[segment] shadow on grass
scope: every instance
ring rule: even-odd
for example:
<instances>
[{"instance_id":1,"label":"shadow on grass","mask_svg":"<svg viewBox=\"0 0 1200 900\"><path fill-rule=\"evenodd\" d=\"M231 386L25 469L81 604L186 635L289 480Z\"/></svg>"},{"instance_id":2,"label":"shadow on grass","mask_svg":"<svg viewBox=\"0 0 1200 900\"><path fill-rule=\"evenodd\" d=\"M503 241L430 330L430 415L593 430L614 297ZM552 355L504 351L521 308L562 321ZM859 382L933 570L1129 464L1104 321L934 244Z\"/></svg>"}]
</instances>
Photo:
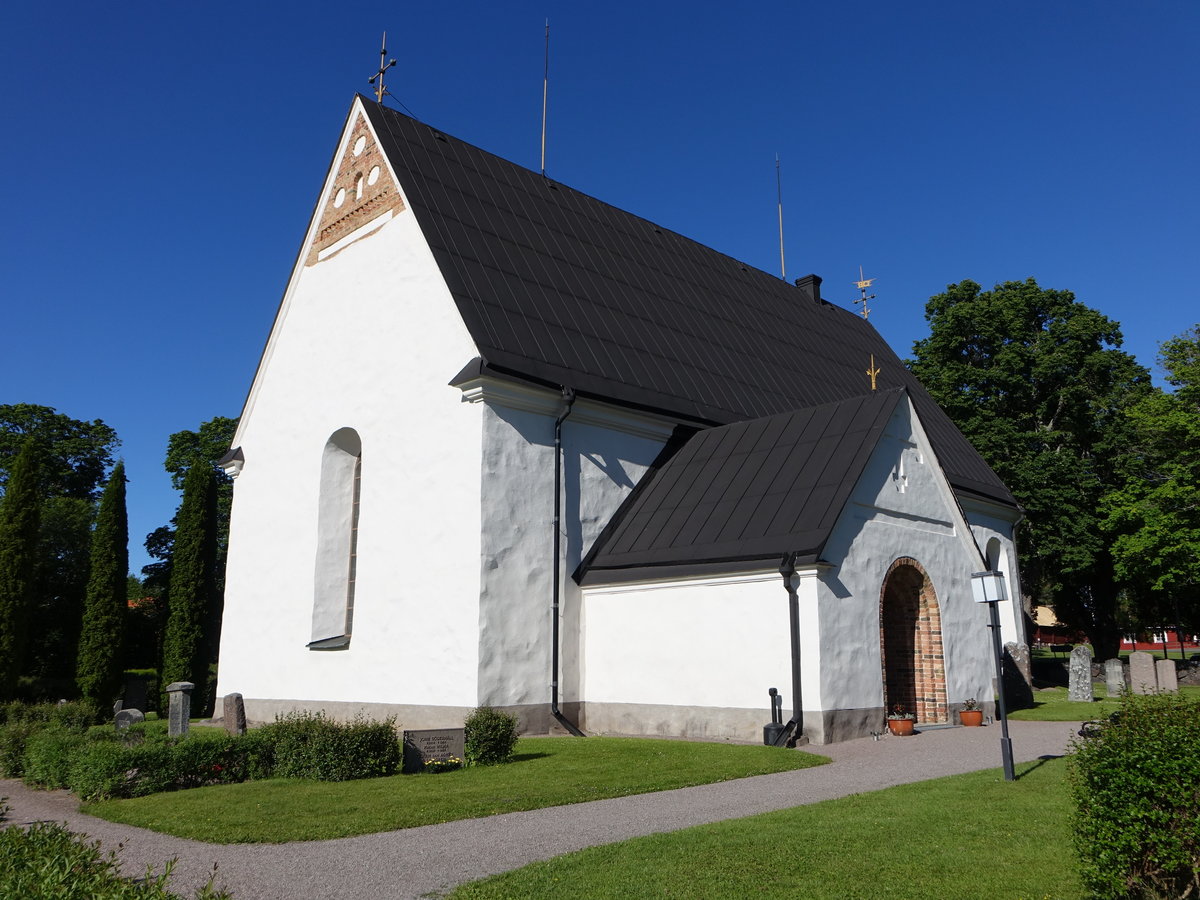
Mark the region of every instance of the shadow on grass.
<instances>
[{"instance_id":1,"label":"shadow on grass","mask_svg":"<svg viewBox=\"0 0 1200 900\"><path fill-rule=\"evenodd\" d=\"M518 762L529 761L537 759L549 757L552 754L537 752L532 752L528 753L515 753L509 762Z\"/></svg>"},{"instance_id":2,"label":"shadow on grass","mask_svg":"<svg viewBox=\"0 0 1200 900\"><path fill-rule=\"evenodd\" d=\"M1063 754L1050 754L1040 756L1036 762L1032 762L1014 772L1016 780L1022 779L1044 765L1049 761L1064 758Z\"/></svg>"}]
</instances>

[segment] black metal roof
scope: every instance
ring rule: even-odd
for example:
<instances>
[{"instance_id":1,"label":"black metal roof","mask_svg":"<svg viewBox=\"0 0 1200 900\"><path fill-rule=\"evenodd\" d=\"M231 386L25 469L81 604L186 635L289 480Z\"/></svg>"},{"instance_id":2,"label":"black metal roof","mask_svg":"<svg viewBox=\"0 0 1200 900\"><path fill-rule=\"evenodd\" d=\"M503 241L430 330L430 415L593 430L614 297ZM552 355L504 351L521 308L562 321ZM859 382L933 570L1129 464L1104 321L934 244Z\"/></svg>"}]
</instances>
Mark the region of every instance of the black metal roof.
<instances>
[{"instance_id":1,"label":"black metal roof","mask_svg":"<svg viewBox=\"0 0 1200 900\"><path fill-rule=\"evenodd\" d=\"M809 277L799 287L449 136L371 100L360 97L486 367L618 402L712 425L742 421L860 396L870 390L867 368L874 356L880 389L903 387L910 392L950 481L956 487L1015 506L1010 493L867 321L820 298L820 278Z\"/></svg>"},{"instance_id":2,"label":"black metal roof","mask_svg":"<svg viewBox=\"0 0 1200 900\"><path fill-rule=\"evenodd\" d=\"M626 571L644 579L648 568L659 567L673 575L697 573L696 563L717 564L722 572L744 565L780 560L785 553L797 552L797 562L819 562L825 543L905 390L895 389L702 431L692 437L653 473L643 478L635 492L628 497L575 575L583 583L618 581Z\"/></svg>"}]
</instances>

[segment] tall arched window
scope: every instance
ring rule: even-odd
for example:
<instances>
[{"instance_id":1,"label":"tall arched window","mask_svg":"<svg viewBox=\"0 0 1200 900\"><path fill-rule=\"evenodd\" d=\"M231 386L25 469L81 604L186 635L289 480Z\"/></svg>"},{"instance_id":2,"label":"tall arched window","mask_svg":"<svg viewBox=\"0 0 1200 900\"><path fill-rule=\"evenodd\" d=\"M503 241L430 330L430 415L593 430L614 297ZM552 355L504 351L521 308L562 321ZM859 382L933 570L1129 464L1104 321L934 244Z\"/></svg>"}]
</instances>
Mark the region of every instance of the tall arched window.
<instances>
[{"instance_id":1,"label":"tall arched window","mask_svg":"<svg viewBox=\"0 0 1200 900\"><path fill-rule=\"evenodd\" d=\"M343 428L333 434L325 446L322 459L318 515L317 553L315 566L312 638L307 647L316 650L344 649L349 646L352 630L356 571L356 560L361 478L361 441L355 429Z\"/></svg>"}]
</instances>

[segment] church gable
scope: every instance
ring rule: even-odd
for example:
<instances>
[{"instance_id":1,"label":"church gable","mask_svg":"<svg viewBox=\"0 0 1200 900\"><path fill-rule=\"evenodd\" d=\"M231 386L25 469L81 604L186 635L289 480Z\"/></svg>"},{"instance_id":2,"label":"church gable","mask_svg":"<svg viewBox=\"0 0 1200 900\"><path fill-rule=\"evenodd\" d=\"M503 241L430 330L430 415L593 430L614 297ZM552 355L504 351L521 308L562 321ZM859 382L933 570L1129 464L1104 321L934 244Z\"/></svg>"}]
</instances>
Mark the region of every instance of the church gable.
<instances>
[{"instance_id":1,"label":"church gable","mask_svg":"<svg viewBox=\"0 0 1200 900\"><path fill-rule=\"evenodd\" d=\"M360 104L356 101L351 114L351 126L341 145L341 155L334 169L331 181L324 193L314 236L305 259L305 266L311 266L334 255L346 246L376 230L405 208L388 161Z\"/></svg>"}]
</instances>

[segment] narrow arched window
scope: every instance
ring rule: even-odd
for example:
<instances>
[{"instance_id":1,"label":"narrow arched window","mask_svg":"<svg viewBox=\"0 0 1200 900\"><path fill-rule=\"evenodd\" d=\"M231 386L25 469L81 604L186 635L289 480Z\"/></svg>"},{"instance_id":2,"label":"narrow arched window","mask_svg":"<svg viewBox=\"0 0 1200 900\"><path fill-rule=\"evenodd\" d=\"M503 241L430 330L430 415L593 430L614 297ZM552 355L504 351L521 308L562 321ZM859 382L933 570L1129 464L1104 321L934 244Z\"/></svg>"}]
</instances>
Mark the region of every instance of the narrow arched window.
<instances>
[{"instance_id":1,"label":"narrow arched window","mask_svg":"<svg viewBox=\"0 0 1200 900\"><path fill-rule=\"evenodd\" d=\"M317 552L315 565L312 637L308 647L315 650L343 649L349 646L352 633L360 495L361 491L361 441L355 429L343 428L334 433L325 445L322 459L318 514Z\"/></svg>"}]
</instances>

